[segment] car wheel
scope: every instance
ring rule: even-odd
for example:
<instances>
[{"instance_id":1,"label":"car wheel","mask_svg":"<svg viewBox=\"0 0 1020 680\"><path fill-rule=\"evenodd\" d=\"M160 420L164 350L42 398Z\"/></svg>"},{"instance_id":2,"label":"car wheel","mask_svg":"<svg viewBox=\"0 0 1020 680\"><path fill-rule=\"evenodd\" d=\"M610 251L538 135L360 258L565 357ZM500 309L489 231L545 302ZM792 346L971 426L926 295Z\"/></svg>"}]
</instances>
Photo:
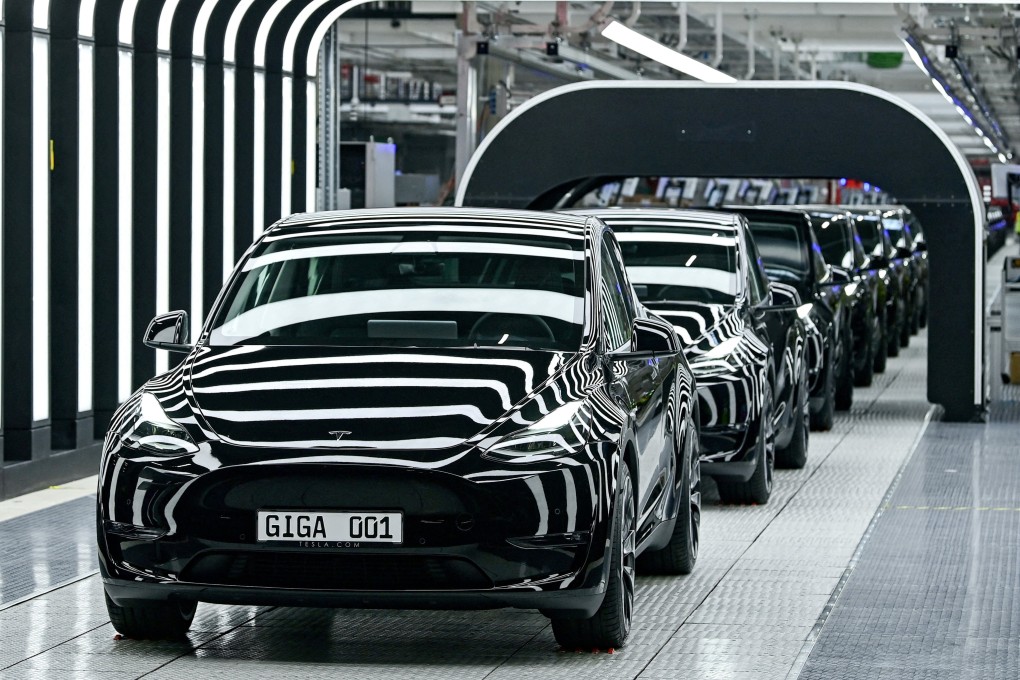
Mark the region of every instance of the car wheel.
<instances>
[{"instance_id":1,"label":"car wheel","mask_svg":"<svg viewBox=\"0 0 1020 680\"><path fill-rule=\"evenodd\" d=\"M922 301L920 305L919 326L923 328L927 327L928 319L928 304L926 292L922 296Z\"/></svg>"},{"instance_id":2,"label":"car wheel","mask_svg":"<svg viewBox=\"0 0 1020 680\"><path fill-rule=\"evenodd\" d=\"M139 601L133 606L122 606L115 604L108 594L104 594L110 620L114 628L125 637L136 639L178 639L184 637L191 626L197 607L197 602L161 601Z\"/></svg>"},{"instance_id":3,"label":"car wheel","mask_svg":"<svg viewBox=\"0 0 1020 680\"><path fill-rule=\"evenodd\" d=\"M833 428L835 404L835 388L836 384L834 367L831 352L828 352L828 360L824 369L825 374L823 378L823 391L824 399L821 407L815 412L811 413L810 424L811 429L817 431L827 431Z\"/></svg>"},{"instance_id":4,"label":"car wheel","mask_svg":"<svg viewBox=\"0 0 1020 680\"><path fill-rule=\"evenodd\" d=\"M806 465L809 441L809 401L806 378L802 378L800 389L801 401L799 412L795 417L795 429L789 444L784 448L776 452L776 466L780 468L795 469L801 469Z\"/></svg>"},{"instance_id":5,"label":"car wheel","mask_svg":"<svg viewBox=\"0 0 1020 680\"><path fill-rule=\"evenodd\" d=\"M835 409L841 411L846 411L851 408L853 400L854 376L852 338L849 333L845 333L842 343L843 347L841 367L838 373L838 379L835 396Z\"/></svg>"},{"instance_id":6,"label":"car wheel","mask_svg":"<svg viewBox=\"0 0 1020 680\"><path fill-rule=\"evenodd\" d=\"M880 325L878 319L874 318L872 322L868 339L865 359L862 363L862 368L860 372L855 372L854 383L857 386L866 387L872 385L877 359L877 354L878 350L877 345L881 343Z\"/></svg>"},{"instance_id":7,"label":"car wheel","mask_svg":"<svg viewBox=\"0 0 1020 680\"><path fill-rule=\"evenodd\" d=\"M886 338L886 332L880 322L876 321L879 325L879 330L874 355L874 361L873 366L874 372L883 373L886 369L888 353L888 344Z\"/></svg>"},{"instance_id":8,"label":"car wheel","mask_svg":"<svg viewBox=\"0 0 1020 680\"><path fill-rule=\"evenodd\" d=\"M909 347L911 334L911 318L914 313L912 309L906 309L905 307L903 315L901 315L900 334L899 341L900 347L904 348Z\"/></svg>"},{"instance_id":9,"label":"car wheel","mask_svg":"<svg viewBox=\"0 0 1020 680\"><path fill-rule=\"evenodd\" d=\"M775 465L775 446L774 405L771 387L766 387L761 416L761 431L756 444L756 466L751 478L744 482L717 480L720 497L724 502L745 504L751 503L762 505L767 503L771 495Z\"/></svg>"},{"instance_id":10,"label":"car wheel","mask_svg":"<svg viewBox=\"0 0 1020 680\"><path fill-rule=\"evenodd\" d=\"M696 442L696 430L692 421L687 431L692 433L685 445L686 450L678 465L679 505L678 515L670 541L664 548L642 554L639 562L642 572L673 575L692 573L697 559L700 535L701 489L700 456Z\"/></svg>"},{"instance_id":11,"label":"car wheel","mask_svg":"<svg viewBox=\"0 0 1020 680\"><path fill-rule=\"evenodd\" d=\"M911 334L915 335L919 332L920 328L921 306L919 302L915 302L914 310L911 316Z\"/></svg>"},{"instance_id":12,"label":"car wheel","mask_svg":"<svg viewBox=\"0 0 1020 680\"><path fill-rule=\"evenodd\" d=\"M624 645L630 631L635 600L636 544L637 523L635 493L630 470L625 466L618 498L611 544L609 578L604 599L593 617L586 619L552 619L552 627L555 639L564 649L598 649L619 648Z\"/></svg>"},{"instance_id":13,"label":"car wheel","mask_svg":"<svg viewBox=\"0 0 1020 680\"><path fill-rule=\"evenodd\" d=\"M900 304L897 304L897 312L895 316L896 322L887 325L887 353L889 357L897 357L899 354L901 338L900 339L901 329L901 321L903 318L903 312Z\"/></svg>"}]
</instances>

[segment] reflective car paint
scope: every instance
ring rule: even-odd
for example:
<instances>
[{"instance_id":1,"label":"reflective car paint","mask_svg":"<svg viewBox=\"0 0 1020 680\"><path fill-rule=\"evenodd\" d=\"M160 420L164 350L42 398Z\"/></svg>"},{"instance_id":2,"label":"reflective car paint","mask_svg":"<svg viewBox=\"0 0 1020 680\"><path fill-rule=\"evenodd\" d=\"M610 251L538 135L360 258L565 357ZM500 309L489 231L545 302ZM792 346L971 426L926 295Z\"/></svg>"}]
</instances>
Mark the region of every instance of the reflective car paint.
<instances>
[{"instance_id":1,"label":"reflective car paint","mask_svg":"<svg viewBox=\"0 0 1020 680\"><path fill-rule=\"evenodd\" d=\"M751 234L757 242L762 240L773 226L783 225L792 228L799 237L799 242L789 241L790 246L801 251L803 262L807 265L803 272L795 274L765 257L764 264L769 276L795 289L803 301L812 304L806 326L808 337L808 357L812 414L820 410L827 396L824 392L827 383L825 371L835 370L837 379L844 379L841 371L853 371L849 363L852 355L851 310L852 300L846 295L847 281L835 280L828 270L812 228L810 218L804 210L765 208L741 207L731 209L748 219Z\"/></svg>"},{"instance_id":2,"label":"reflective car paint","mask_svg":"<svg viewBox=\"0 0 1020 680\"><path fill-rule=\"evenodd\" d=\"M284 233L294 237L360 230L366 234L418 225L459 233L477 231L536 232L584 242L585 336L575 352L508 348L367 348L277 345L209 346L210 320L196 346L176 368L147 382L117 411L104 445L96 513L101 571L108 594L116 602L173 598L232 603L367 607L481 608L511 606L592 615L604 595L617 485L624 465L632 467L639 492L638 551L665 546L678 512L678 471L695 435L693 380L682 353L637 360L612 360L605 349L599 244L612 236L599 221L522 212L442 209L329 213L289 217L268 230L244 258L223 291L229 291L260 242ZM255 523L258 510L393 510L404 517L401 544L258 543ZM199 450L171 457L124 443L144 395L154 395L168 418L185 429ZM500 443L569 409L574 451L551 454L500 447ZM635 303L637 318L656 319ZM222 291L210 319L229 296Z\"/></svg>"},{"instance_id":3,"label":"reflective car paint","mask_svg":"<svg viewBox=\"0 0 1020 680\"><path fill-rule=\"evenodd\" d=\"M637 290L650 289L642 298L646 306L675 326L697 383L703 468L705 474L746 480L754 472L756 444L763 431L761 421L765 385L769 385L775 398L776 446L785 446L792 438L801 396L798 392L801 372L807 370L804 326L793 308L801 303L795 290L776 291L778 304L790 304L789 312L766 312L770 299L752 300L751 271L756 265L752 246L748 241L746 220L737 215L693 210L638 209L608 209L600 210L575 210L570 213L595 215L611 227L624 250L624 257ZM730 302L693 301L689 296L705 294L692 291L658 299L628 252L628 244L668 240L686 232L699 239L715 239L730 242L737 264L734 274L737 285ZM701 275L691 278L694 289L707 278Z\"/></svg>"}]
</instances>

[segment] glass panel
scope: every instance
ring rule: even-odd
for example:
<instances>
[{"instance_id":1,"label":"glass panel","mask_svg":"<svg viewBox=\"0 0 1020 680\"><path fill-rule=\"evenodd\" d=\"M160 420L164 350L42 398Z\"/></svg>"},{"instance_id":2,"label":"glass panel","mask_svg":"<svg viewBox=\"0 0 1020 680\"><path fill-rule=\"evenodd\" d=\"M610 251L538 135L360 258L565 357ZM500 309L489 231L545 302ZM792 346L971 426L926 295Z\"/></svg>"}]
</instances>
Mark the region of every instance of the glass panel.
<instances>
[{"instance_id":1,"label":"glass panel","mask_svg":"<svg viewBox=\"0 0 1020 680\"><path fill-rule=\"evenodd\" d=\"M217 313L210 339L210 345L240 344L445 347L456 346L520 346L570 351L580 348L584 319L584 242L551 237L523 235L500 237L441 231L431 231L392 232L381 235L306 235L263 242L243 265L242 272Z\"/></svg>"}]
</instances>

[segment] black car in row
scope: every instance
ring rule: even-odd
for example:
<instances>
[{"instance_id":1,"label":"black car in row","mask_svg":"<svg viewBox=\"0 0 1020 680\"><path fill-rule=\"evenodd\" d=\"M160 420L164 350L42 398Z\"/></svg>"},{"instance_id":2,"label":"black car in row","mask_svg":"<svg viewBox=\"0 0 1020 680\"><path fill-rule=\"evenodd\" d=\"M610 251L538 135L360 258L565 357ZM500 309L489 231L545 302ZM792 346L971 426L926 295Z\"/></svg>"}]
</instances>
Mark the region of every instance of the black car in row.
<instances>
[{"instance_id":1,"label":"black car in row","mask_svg":"<svg viewBox=\"0 0 1020 680\"><path fill-rule=\"evenodd\" d=\"M144 341L151 347L185 353L182 363L142 385L116 412L103 448L97 506L99 561L111 622L124 635L145 638L180 637L190 628L197 602L387 608L534 608L550 617L556 639L566 648L618 647L625 642L634 612L636 559L660 573L690 573L699 548L701 483L694 376L673 327L637 300L614 233L595 217L459 209L351 211L290 217L267 230L248 251L226 283L195 343L187 343L187 314L176 311L153 319ZM752 304L745 290L732 291L742 304L764 305L761 285Z\"/></svg>"},{"instance_id":2,"label":"black car in row","mask_svg":"<svg viewBox=\"0 0 1020 680\"><path fill-rule=\"evenodd\" d=\"M118 631L132 637L176 637L189 630L198 601L244 604L424 608L534 608L550 617L555 638L566 648L618 647L627 639L634 611L636 568L681 575L693 570L699 550L702 473L715 478L724 501L766 503L772 495L775 466L803 467L807 460L809 425L831 427L831 409L848 406L862 354L854 333L876 326L854 310L866 300L887 304L894 276L882 298L860 273L881 267L892 238L878 215L881 253L854 235L849 259L817 235L829 228L857 227L872 218L793 211L605 210L593 215L459 209L354 210L293 216L268 229L237 264L193 345L187 341L187 313L173 312L154 318L144 338L148 346L186 355L174 369L145 383L116 412L103 448L97 508L100 563L109 614Z\"/></svg>"}]
</instances>

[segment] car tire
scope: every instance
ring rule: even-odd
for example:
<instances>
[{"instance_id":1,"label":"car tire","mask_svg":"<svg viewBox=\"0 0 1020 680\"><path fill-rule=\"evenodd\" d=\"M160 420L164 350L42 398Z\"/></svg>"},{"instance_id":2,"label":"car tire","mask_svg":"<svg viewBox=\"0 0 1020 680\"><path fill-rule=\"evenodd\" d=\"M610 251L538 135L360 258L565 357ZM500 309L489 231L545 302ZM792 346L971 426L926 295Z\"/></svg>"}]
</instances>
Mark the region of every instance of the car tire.
<instances>
[{"instance_id":1,"label":"car tire","mask_svg":"<svg viewBox=\"0 0 1020 680\"><path fill-rule=\"evenodd\" d=\"M761 430L756 445L756 464L753 474L747 481L717 480L720 497L725 503L765 505L769 500L773 486L775 463L775 429L773 420L774 406L771 387L767 386L765 391L761 416Z\"/></svg>"},{"instance_id":2,"label":"car tire","mask_svg":"<svg viewBox=\"0 0 1020 680\"><path fill-rule=\"evenodd\" d=\"M810 418L808 393L807 389L806 378L802 378L800 389L801 401L799 413L795 417L795 428L789 444L781 450L777 450L776 457L776 468L801 469L806 465L809 445L809 424Z\"/></svg>"},{"instance_id":3,"label":"car tire","mask_svg":"<svg viewBox=\"0 0 1020 680\"><path fill-rule=\"evenodd\" d=\"M874 354L873 370L877 373L883 373L886 369L888 354L888 347L886 339L886 331L879 320L875 320L879 325L877 344Z\"/></svg>"},{"instance_id":4,"label":"car tire","mask_svg":"<svg viewBox=\"0 0 1020 680\"><path fill-rule=\"evenodd\" d=\"M839 411L848 411L851 407L853 402L854 376L852 337L847 332L842 340L843 348L841 366L839 370L834 402L835 409Z\"/></svg>"},{"instance_id":5,"label":"car tire","mask_svg":"<svg viewBox=\"0 0 1020 680\"><path fill-rule=\"evenodd\" d=\"M919 326L921 328L926 328L928 323L928 303L926 291L922 296L922 301L920 305Z\"/></svg>"},{"instance_id":6,"label":"car tire","mask_svg":"<svg viewBox=\"0 0 1020 680\"><path fill-rule=\"evenodd\" d=\"M900 330L899 343L901 348L905 348L909 347L911 335L911 318L913 315L913 310L905 308L904 313L901 317L902 321L900 325Z\"/></svg>"},{"instance_id":7,"label":"car tire","mask_svg":"<svg viewBox=\"0 0 1020 680\"><path fill-rule=\"evenodd\" d=\"M920 323L921 311L919 303L915 303L913 312L911 316L911 334L914 335L918 334L920 330Z\"/></svg>"},{"instance_id":8,"label":"car tire","mask_svg":"<svg viewBox=\"0 0 1020 680\"><path fill-rule=\"evenodd\" d=\"M670 575L689 575L693 570L697 559L700 535L701 489L700 456L695 440L697 431L692 421L687 430L693 434L685 445L686 451L678 466L681 477L679 481L679 510L670 542L662 549L644 552L639 560L639 566L642 573Z\"/></svg>"},{"instance_id":9,"label":"car tire","mask_svg":"<svg viewBox=\"0 0 1020 680\"><path fill-rule=\"evenodd\" d=\"M878 345L881 345L881 330L879 321L877 317L873 319L868 340L865 359L862 363L862 369L859 373L855 371L854 380L854 386L867 387L872 384L877 361Z\"/></svg>"},{"instance_id":10,"label":"car tire","mask_svg":"<svg viewBox=\"0 0 1020 680\"><path fill-rule=\"evenodd\" d=\"M897 314L895 315L896 322L888 325L886 330L887 348L887 353L889 357L898 357L900 349L901 320L903 319L903 311L898 304Z\"/></svg>"},{"instance_id":11,"label":"car tire","mask_svg":"<svg viewBox=\"0 0 1020 680\"><path fill-rule=\"evenodd\" d=\"M834 421L835 399L835 371L830 352L828 354L829 360L823 370L825 371L823 392L824 396L824 400L821 408L817 411L810 414L810 429L817 431L827 431L832 429Z\"/></svg>"},{"instance_id":12,"label":"car tire","mask_svg":"<svg viewBox=\"0 0 1020 680\"><path fill-rule=\"evenodd\" d=\"M108 614L113 627L123 636L134 639L165 640L179 639L185 637L191 626L197 607L197 602L166 601L155 601L151 602L141 601L131 606L122 606L115 604L108 594L104 593Z\"/></svg>"},{"instance_id":13,"label":"car tire","mask_svg":"<svg viewBox=\"0 0 1020 680\"><path fill-rule=\"evenodd\" d=\"M630 631L635 600L636 546L637 520L635 494L631 472L624 463L623 477L617 501L611 544L609 577L603 602L591 618L583 619L552 618L552 630L557 643L563 648L569 650L615 649L624 646Z\"/></svg>"}]
</instances>

